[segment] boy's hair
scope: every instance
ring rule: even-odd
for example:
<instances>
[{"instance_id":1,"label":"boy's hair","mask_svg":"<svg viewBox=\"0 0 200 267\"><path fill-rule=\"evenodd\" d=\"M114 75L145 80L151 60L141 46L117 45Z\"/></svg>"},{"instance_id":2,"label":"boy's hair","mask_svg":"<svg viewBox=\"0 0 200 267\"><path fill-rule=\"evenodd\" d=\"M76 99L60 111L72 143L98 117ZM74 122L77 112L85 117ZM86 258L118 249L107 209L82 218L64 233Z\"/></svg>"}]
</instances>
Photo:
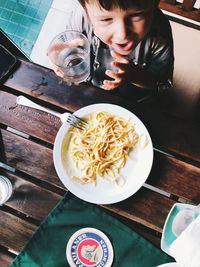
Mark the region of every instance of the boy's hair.
<instances>
[{"instance_id":1,"label":"boy's hair","mask_svg":"<svg viewBox=\"0 0 200 267\"><path fill-rule=\"evenodd\" d=\"M114 7L118 7L122 9L122 10L126 10L132 7L136 7L141 8L143 7L146 1L147 0L78 0L81 5L85 8L85 4L88 3L96 3L100 5L103 8L107 10L111 10L113 6ZM153 5L157 6L159 0L151 0Z\"/></svg>"}]
</instances>

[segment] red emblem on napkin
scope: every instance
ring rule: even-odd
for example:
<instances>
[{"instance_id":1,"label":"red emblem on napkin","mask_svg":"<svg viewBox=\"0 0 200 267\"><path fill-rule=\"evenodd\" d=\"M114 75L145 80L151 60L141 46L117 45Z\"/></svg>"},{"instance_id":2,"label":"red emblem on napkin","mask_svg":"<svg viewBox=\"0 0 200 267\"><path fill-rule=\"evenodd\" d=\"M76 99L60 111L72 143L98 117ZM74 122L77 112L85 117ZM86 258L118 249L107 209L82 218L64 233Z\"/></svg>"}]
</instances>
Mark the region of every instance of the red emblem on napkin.
<instances>
[{"instance_id":1,"label":"red emblem on napkin","mask_svg":"<svg viewBox=\"0 0 200 267\"><path fill-rule=\"evenodd\" d=\"M71 267L81 267L83 266L88 267L92 266L93 267L101 266L110 267L112 263L113 259L113 251L112 246L109 240L105 234L98 230L93 228L84 228L74 233L68 242L67 247L67 259Z\"/></svg>"}]
</instances>

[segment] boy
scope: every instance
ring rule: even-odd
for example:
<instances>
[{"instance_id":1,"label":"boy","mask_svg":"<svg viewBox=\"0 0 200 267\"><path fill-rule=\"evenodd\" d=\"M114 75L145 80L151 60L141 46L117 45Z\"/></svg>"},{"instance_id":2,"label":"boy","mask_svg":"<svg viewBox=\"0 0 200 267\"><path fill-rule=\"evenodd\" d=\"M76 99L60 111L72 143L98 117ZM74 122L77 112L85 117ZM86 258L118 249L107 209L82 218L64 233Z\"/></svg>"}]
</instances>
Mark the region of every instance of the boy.
<instances>
[{"instance_id":1,"label":"boy","mask_svg":"<svg viewBox=\"0 0 200 267\"><path fill-rule=\"evenodd\" d=\"M158 7L157 0L79 0L81 6L73 13L67 26L67 30L75 30L83 32L88 38L91 44L91 71L90 80L92 84L107 90L112 90L121 87L128 87L128 90L143 90L144 94L154 91L159 91L170 87L173 71L173 64L174 60L173 53L173 42L170 24ZM62 73L57 72L58 76L62 76ZM137 85L137 89L131 85Z\"/></svg>"}]
</instances>

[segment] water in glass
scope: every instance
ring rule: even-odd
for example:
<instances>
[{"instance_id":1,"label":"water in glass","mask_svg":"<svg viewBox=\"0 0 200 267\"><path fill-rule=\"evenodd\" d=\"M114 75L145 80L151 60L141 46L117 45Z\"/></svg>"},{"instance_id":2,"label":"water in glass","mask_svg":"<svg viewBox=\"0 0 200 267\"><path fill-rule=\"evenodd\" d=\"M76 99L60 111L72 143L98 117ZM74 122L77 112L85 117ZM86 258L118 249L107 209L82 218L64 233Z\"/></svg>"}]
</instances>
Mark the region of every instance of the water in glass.
<instances>
[{"instance_id":1,"label":"water in glass","mask_svg":"<svg viewBox=\"0 0 200 267\"><path fill-rule=\"evenodd\" d=\"M90 44L86 36L80 32L74 31L66 31L57 35L52 41L49 46L48 50L48 54L49 58L53 64L63 75L64 80L69 83L78 83L82 82L86 80L90 73Z\"/></svg>"},{"instance_id":2,"label":"water in glass","mask_svg":"<svg viewBox=\"0 0 200 267\"><path fill-rule=\"evenodd\" d=\"M90 70L89 62L87 53L81 49L77 48L72 48L74 49L64 49L60 52L59 57L60 67L64 73L64 80L68 81L69 82L78 83L83 81L89 76Z\"/></svg>"}]
</instances>

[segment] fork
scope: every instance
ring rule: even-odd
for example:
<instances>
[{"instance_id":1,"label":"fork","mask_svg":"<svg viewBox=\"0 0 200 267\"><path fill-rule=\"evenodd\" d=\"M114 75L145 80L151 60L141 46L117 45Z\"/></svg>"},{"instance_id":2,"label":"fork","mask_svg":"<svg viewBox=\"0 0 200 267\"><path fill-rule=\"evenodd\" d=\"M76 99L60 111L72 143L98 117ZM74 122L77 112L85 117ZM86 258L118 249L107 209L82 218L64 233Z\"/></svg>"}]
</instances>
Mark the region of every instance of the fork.
<instances>
[{"instance_id":1,"label":"fork","mask_svg":"<svg viewBox=\"0 0 200 267\"><path fill-rule=\"evenodd\" d=\"M18 104L23 106L30 107L35 109L40 110L53 115L59 117L62 123L64 123L66 122L72 126L78 128L82 130L86 128L88 123L73 114L66 112L61 114L39 105L35 103L27 98L23 96L18 96L16 102Z\"/></svg>"}]
</instances>

